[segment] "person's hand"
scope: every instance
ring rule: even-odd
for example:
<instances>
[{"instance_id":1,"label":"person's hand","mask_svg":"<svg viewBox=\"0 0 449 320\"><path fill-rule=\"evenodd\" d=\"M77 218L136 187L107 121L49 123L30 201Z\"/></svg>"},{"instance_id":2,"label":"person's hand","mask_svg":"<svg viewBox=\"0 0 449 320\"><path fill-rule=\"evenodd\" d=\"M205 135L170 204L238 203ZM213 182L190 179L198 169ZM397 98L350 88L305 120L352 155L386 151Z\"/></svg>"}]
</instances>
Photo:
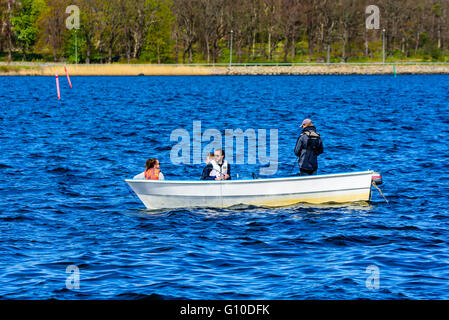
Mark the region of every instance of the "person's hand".
<instances>
[{"instance_id":1,"label":"person's hand","mask_svg":"<svg viewBox=\"0 0 449 320\"><path fill-rule=\"evenodd\" d=\"M223 179L228 179L229 177L229 175L228 174L224 174L223 177Z\"/></svg>"},{"instance_id":2,"label":"person's hand","mask_svg":"<svg viewBox=\"0 0 449 320\"><path fill-rule=\"evenodd\" d=\"M215 180L221 180L221 178L220 177L216 177Z\"/></svg>"}]
</instances>

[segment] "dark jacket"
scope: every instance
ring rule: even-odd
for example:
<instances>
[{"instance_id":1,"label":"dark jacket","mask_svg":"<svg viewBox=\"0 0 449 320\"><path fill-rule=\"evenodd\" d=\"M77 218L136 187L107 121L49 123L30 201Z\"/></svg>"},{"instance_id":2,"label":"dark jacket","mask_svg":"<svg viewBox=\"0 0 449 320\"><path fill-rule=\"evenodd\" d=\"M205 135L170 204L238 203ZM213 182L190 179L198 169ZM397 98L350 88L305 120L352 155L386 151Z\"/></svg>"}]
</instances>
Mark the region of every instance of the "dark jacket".
<instances>
[{"instance_id":1,"label":"dark jacket","mask_svg":"<svg viewBox=\"0 0 449 320\"><path fill-rule=\"evenodd\" d=\"M213 167L211 163L210 163L206 165L203 170L201 180L214 180L215 178L214 176L210 176L210 173L213 169Z\"/></svg>"},{"instance_id":2,"label":"dark jacket","mask_svg":"<svg viewBox=\"0 0 449 320\"><path fill-rule=\"evenodd\" d=\"M214 176L210 176L210 173L213 169L213 167L211 163L210 163L206 165L203 170L201 180L215 180L216 177ZM228 162L228 169L229 181L231 178L231 166ZM221 166L224 164L218 164Z\"/></svg>"},{"instance_id":3,"label":"dark jacket","mask_svg":"<svg viewBox=\"0 0 449 320\"><path fill-rule=\"evenodd\" d=\"M305 170L310 171L314 171L318 169L318 163L317 158L323 151L323 144L321 138L317 132L316 134L316 129L314 126L310 126L303 129L302 133L298 139L294 151L296 156L299 157L299 168Z\"/></svg>"}]
</instances>

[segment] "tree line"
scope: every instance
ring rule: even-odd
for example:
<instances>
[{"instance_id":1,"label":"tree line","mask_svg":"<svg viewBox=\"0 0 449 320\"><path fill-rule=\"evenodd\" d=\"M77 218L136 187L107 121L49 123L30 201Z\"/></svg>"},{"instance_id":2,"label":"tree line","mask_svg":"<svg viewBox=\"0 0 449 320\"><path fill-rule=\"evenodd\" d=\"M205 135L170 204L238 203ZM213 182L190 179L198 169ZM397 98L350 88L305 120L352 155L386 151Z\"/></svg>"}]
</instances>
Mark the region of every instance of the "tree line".
<instances>
[{"instance_id":1,"label":"tree line","mask_svg":"<svg viewBox=\"0 0 449 320\"><path fill-rule=\"evenodd\" d=\"M449 38L449 0L272 0L0 0L0 59L9 60L64 61L75 62L75 37L78 61L82 63L142 62L159 63L221 63L230 61L230 49L232 40L232 61L236 63L263 62L326 62L381 61L384 45L387 59L418 59L430 61L444 61L448 60ZM366 29L366 21L369 15L365 11L368 5L377 5L380 13L380 29ZM67 29L66 22L68 15L65 10L71 4L80 8L80 29Z\"/></svg>"}]
</instances>

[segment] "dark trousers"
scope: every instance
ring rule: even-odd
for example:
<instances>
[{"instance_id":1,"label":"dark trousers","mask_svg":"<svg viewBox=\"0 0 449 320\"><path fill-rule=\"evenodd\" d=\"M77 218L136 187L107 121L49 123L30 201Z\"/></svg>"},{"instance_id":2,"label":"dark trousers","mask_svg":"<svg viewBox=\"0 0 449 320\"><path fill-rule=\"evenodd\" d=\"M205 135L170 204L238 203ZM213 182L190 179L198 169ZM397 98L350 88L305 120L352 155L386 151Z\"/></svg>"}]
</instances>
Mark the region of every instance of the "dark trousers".
<instances>
[{"instance_id":1,"label":"dark trousers","mask_svg":"<svg viewBox=\"0 0 449 320\"><path fill-rule=\"evenodd\" d=\"M299 177L300 176L305 176L312 175L316 175L317 171L318 170L312 170L314 171L310 170L300 169Z\"/></svg>"}]
</instances>

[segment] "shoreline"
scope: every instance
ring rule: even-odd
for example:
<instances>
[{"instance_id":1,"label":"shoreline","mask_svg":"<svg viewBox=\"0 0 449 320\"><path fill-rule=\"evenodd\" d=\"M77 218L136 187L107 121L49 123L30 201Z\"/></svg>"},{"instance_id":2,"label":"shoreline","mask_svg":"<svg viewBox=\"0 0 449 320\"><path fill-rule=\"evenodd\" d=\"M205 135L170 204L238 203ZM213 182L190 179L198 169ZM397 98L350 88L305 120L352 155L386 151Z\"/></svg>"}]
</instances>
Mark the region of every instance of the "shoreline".
<instances>
[{"instance_id":1,"label":"shoreline","mask_svg":"<svg viewBox=\"0 0 449 320\"><path fill-rule=\"evenodd\" d=\"M183 75L191 76L196 75L312 75L368 75L399 74L449 74L449 64L332 64L314 64L292 65L264 65L232 66L176 65L122 64L92 64L88 65L82 64L62 64L8 63L0 63L0 76L52 76L65 74L64 66L67 66L70 76L127 76L174 75L178 76Z\"/></svg>"}]
</instances>

